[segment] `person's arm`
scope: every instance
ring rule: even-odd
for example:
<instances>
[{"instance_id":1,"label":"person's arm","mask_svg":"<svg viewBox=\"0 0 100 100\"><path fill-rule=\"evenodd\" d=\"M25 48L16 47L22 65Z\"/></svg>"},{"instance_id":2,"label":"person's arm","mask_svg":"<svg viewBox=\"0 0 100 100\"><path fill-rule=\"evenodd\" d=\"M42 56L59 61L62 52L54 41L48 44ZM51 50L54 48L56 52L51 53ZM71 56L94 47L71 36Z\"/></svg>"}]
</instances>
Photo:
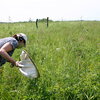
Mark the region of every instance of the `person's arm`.
<instances>
[{"instance_id":1,"label":"person's arm","mask_svg":"<svg viewBox=\"0 0 100 100\"><path fill-rule=\"evenodd\" d=\"M0 55L6 59L8 61L14 65L16 65L16 61L12 58L11 58L7 52L11 51L12 49L13 51L13 48L11 44L10 43L6 43L6 45L5 43L1 49L0 47Z\"/></svg>"}]
</instances>

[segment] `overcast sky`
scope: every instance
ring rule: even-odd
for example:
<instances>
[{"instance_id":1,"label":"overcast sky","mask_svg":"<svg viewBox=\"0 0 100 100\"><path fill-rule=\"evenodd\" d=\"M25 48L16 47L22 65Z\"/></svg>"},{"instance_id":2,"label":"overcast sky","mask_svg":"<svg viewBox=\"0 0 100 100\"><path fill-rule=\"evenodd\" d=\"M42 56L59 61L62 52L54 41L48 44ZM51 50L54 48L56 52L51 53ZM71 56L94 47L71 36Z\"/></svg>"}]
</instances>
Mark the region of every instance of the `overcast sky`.
<instances>
[{"instance_id":1,"label":"overcast sky","mask_svg":"<svg viewBox=\"0 0 100 100\"><path fill-rule=\"evenodd\" d=\"M0 22L6 21L10 21L14 22L15 21L27 21L31 18L33 20L40 19L48 17L53 20L81 20L79 19L88 20L100 20L100 0L0 0Z\"/></svg>"}]
</instances>

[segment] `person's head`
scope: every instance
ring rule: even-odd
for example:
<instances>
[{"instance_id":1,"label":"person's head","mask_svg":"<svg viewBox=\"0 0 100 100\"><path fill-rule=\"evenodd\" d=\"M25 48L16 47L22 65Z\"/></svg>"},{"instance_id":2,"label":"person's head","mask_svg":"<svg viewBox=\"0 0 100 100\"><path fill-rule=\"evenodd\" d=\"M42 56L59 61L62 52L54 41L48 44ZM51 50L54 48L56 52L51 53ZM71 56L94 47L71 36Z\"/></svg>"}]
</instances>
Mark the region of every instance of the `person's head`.
<instances>
[{"instance_id":1,"label":"person's head","mask_svg":"<svg viewBox=\"0 0 100 100\"><path fill-rule=\"evenodd\" d=\"M21 47L26 46L27 38L27 37L24 33L21 33L17 34L13 36L18 42L18 47Z\"/></svg>"}]
</instances>

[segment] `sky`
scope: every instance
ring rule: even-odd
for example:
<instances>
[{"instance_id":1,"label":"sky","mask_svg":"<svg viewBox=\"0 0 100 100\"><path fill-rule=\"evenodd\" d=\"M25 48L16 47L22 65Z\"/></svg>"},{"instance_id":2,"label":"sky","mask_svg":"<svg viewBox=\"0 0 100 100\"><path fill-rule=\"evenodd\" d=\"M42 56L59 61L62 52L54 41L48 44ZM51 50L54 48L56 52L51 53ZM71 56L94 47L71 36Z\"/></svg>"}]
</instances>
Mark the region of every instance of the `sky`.
<instances>
[{"instance_id":1,"label":"sky","mask_svg":"<svg viewBox=\"0 0 100 100\"><path fill-rule=\"evenodd\" d=\"M70 20L100 20L100 0L0 0L0 22L12 22L25 21L29 21L29 19L33 20L34 22L36 19L40 19L49 17L49 19L56 21L61 20L59 21Z\"/></svg>"}]
</instances>

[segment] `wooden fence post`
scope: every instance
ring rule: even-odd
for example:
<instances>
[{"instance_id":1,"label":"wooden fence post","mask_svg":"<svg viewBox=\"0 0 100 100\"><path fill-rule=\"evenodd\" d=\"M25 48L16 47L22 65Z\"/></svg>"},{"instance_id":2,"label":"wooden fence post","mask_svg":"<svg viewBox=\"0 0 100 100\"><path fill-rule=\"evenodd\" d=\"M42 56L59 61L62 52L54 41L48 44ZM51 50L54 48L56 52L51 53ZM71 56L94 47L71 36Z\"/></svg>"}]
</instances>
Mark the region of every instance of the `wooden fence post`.
<instances>
[{"instance_id":1,"label":"wooden fence post","mask_svg":"<svg viewBox=\"0 0 100 100\"><path fill-rule=\"evenodd\" d=\"M47 17L47 28L49 25L49 17Z\"/></svg>"},{"instance_id":2,"label":"wooden fence post","mask_svg":"<svg viewBox=\"0 0 100 100\"><path fill-rule=\"evenodd\" d=\"M38 19L36 19L36 28L38 28Z\"/></svg>"}]
</instances>

